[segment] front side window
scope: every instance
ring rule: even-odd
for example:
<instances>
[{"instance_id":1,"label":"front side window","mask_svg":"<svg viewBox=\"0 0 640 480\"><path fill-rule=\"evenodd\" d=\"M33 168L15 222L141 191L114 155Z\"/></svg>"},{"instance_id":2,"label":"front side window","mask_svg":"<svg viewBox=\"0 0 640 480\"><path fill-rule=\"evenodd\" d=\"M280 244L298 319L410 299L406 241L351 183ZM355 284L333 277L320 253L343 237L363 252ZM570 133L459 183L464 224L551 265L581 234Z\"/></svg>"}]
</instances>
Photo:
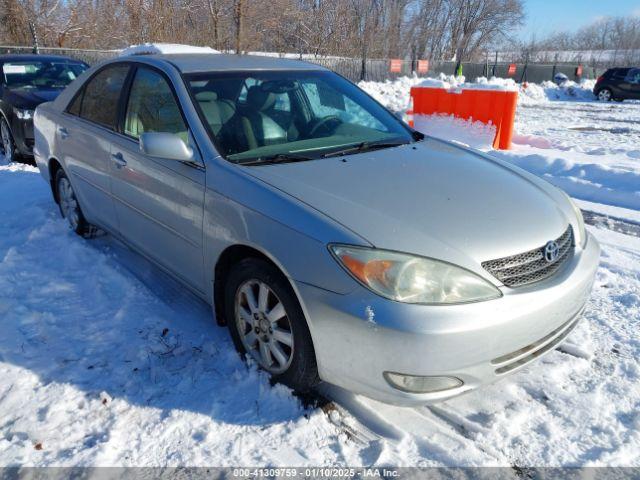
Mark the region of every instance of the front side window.
<instances>
[{"instance_id":1,"label":"front side window","mask_svg":"<svg viewBox=\"0 0 640 480\"><path fill-rule=\"evenodd\" d=\"M314 159L345 151L356 153L367 148L384 148L415 141L412 132L393 115L356 86L332 72L320 71L250 71L242 72L193 74L186 78L202 118L208 125L213 140L222 156L233 162L248 163L275 157Z\"/></svg>"},{"instance_id":2,"label":"front side window","mask_svg":"<svg viewBox=\"0 0 640 480\"><path fill-rule=\"evenodd\" d=\"M125 134L137 139L142 133L151 132L171 133L180 136L186 143L188 139L188 130L170 86L162 75L155 71L141 67L136 72L131 88L127 105L124 129Z\"/></svg>"},{"instance_id":3,"label":"front side window","mask_svg":"<svg viewBox=\"0 0 640 480\"><path fill-rule=\"evenodd\" d=\"M107 67L91 78L84 87L84 91L76 97L76 101L81 95L80 113L80 117L92 122L106 127L115 130L117 123L118 105L121 92L130 67L126 65L114 65L116 66ZM68 110L71 114L75 107L75 99Z\"/></svg>"},{"instance_id":4,"label":"front side window","mask_svg":"<svg viewBox=\"0 0 640 480\"><path fill-rule=\"evenodd\" d=\"M84 71L89 67L84 63L65 60L51 60L49 61L12 61L2 64L2 83L9 88L18 89L59 89L65 87L79 76Z\"/></svg>"}]
</instances>

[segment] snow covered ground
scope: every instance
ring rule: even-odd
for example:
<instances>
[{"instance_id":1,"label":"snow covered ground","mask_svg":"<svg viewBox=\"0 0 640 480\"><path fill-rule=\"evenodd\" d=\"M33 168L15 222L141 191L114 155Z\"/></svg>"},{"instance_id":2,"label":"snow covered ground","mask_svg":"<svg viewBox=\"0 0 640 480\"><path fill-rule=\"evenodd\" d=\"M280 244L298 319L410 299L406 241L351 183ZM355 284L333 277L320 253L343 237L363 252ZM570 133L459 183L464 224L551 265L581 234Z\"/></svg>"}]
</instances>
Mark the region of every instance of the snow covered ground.
<instances>
[{"instance_id":1,"label":"snow covered ground","mask_svg":"<svg viewBox=\"0 0 640 480\"><path fill-rule=\"evenodd\" d=\"M317 465L494 465L518 467L572 465L640 465L640 228L638 131L640 103L604 104L567 98L557 102L543 91L543 96L521 102L518 112L516 146L509 152L490 152L486 128L443 118L427 120L418 127L475 146L548 178L578 198L603 249L602 260L585 318L562 347L539 362L487 388L429 408L401 409L332 389L326 392L336 403L323 408L306 408L282 386L271 387L266 376L239 360L225 330L215 326L210 309L148 263L106 235L87 242L72 234L61 220L44 181L33 167L19 164L0 166L0 421L0 465L290 466ZM400 111L412 78L395 83L367 85L385 103Z\"/></svg>"}]
</instances>

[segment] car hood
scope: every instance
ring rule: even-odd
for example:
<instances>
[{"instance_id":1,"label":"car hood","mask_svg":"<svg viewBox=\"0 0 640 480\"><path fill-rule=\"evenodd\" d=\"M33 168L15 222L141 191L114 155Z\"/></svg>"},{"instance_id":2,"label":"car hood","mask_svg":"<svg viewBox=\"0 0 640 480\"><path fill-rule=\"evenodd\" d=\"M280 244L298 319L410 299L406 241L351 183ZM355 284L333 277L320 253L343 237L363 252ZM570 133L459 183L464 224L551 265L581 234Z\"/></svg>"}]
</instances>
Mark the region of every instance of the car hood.
<instances>
[{"instance_id":1,"label":"car hood","mask_svg":"<svg viewBox=\"0 0 640 480\"><path fill-rule=\"evenodd\" d=\"M343 157L286 164L246 167L250 174L302 201L353 231L375 247L412 253L444 260L478 271L480 262L507 256L537 248L558 237L566 230L569 220L558 203L544 188L508 166L491 160L470 150L430 138L420 143Z\"/></svg>"},{"instance_id":2,"label":"car hood","mask_svg":"<svg viewBox=\"0 0 640 480\"><path fill-rule=\"evenodd\" d=\"M4 100L17 108L30 109L35 109L40 104L45 102L52 101L61 93L62 89L41 89L18 88L14 89L4 89Z\"/></svg>"}]
</instances>

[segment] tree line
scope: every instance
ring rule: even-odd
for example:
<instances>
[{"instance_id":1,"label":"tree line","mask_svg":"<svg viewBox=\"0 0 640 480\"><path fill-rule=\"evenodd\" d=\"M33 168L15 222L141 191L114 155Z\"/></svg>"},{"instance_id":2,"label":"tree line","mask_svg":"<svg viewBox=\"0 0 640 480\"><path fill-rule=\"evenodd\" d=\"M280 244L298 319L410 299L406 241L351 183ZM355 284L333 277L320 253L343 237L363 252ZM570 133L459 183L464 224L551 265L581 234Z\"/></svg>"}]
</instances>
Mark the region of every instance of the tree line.
<instances>
[{"instance_id":1,"label":"tree line","mask_svg":"<svg viewBox=\"0 0 640 480\"><path fill-rule=\"evenodd\" d=\"M640 16L626 16L624 17L607 17L601 18L579 29L575 32L557 32L542 38L533 38L529 41L521 44L519 50L524 55L529 55L532 60L543 62L555 62L559 60L565 62L576 62L601 66L630 66L640 64Z\"/></svg>"},{"instance_id":2,"label":"tree line","mask_svg":"<svg viewBox=\"0 0 640 480\"><path fill-rule=\"evenodd\" d=\"M503 41L518 28L524 18L522 0L0 0L0 44L31 45L32 39L29 24L33 24L41 46L75 48L113 49L144 42L168 42L210 46L219 50L239 52L257 51L365 58L387 58L470 59L478 55L492 44Z\"/></svg>"},{"instance_id":3,"label":"tree line","mask_svg":"<svg viewBox=\"0 0 640 480\"><path fill-rule=\"evenodd\" d=\"M632 63L640 50L640 17L603 18L574 32L560 32L522 42L516 36L524 20L523 0L0 0L0 45L32 45L31 23L42 47L114 49L145 42L167 42L209 46L222 51L287 53L369 59L390 58L472 61L492 59L497 49L505 53L499 58L506 61L569 62L581 61L585 50L621 52L605 58L618 63ZM574 51L572 58L557 55L559 51Z\"/></svg>"}]
</instances>

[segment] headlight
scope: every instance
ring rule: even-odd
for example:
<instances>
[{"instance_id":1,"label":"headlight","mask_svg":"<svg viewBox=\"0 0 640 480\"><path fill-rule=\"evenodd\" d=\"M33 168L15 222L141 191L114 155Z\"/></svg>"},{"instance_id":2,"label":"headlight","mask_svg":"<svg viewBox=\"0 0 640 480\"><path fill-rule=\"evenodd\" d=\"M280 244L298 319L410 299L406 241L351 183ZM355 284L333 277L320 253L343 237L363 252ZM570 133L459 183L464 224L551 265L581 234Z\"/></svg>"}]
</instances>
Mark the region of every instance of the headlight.
<instances>
[{"instance_id":1,"label":"headlight","mask_svg":"<svg viewBox=\"0 0 640 480\"><path fill-rule=\"evenodd\" d=\"M502 295L499 289L479 276L467 270L448 263L427 258L383 250L341 245L331 245L330 250L343 266L361 283L374 292L386 298L405 303L424 304L454 304L483 301L497 298Z\"/></svg>"},{"instance_id":2,"label":"headlight","mask_svg":"<svg viewBox=\"0 0 640 480\"><path fill-rule=\"evenodd\" d=\"M576 234L576 244L583 248L585 247L587 238L585 226L583 216L580 209L571 198L567 194L567 198L574 211L576 218L578 230Z\"/></svg>"},{"instance_id":3,"label":"headlight","mask_svg":"<svg viewBox=\"0 0 640 480\"><path fill-rule=\"evenodd\" d=\"M14 108L13 110L17 118L21 120L28 120L32 119L34 114L34 110L33 110Z\"/></svg>"}]
</instances>

